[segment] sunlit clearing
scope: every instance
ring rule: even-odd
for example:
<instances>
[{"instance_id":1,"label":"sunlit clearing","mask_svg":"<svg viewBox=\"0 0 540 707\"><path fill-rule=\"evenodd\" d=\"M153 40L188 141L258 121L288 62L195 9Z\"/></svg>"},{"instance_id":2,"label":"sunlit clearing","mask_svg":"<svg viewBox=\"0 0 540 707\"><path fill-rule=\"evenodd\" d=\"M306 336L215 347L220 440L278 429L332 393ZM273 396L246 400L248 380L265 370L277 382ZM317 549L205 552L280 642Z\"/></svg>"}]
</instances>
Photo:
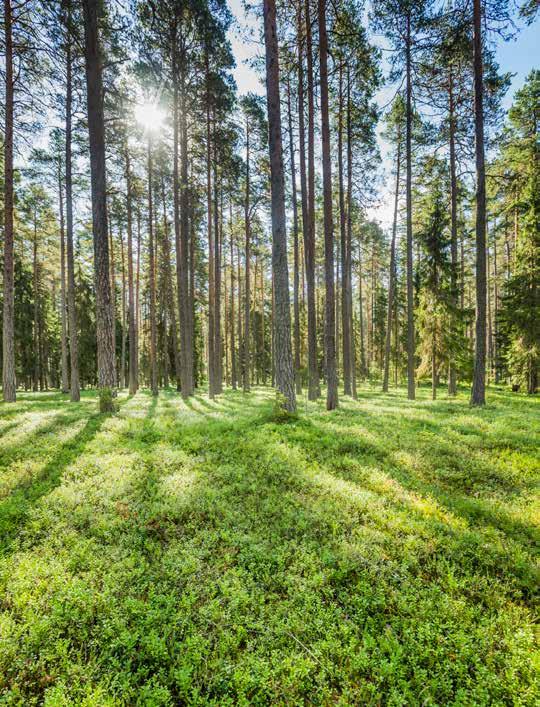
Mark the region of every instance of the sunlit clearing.
<instances>
[{"instance_id":1,"label":"sunlit clearing","mask_svg":"<svg viewBox=\"0 0 540 707\"><path fill-rule=\"evenodd\" d=\"M156 103L144 103L136 106L135 109L135 117L138 123L140 123L147 131L157 131L163 123L164 119L164 114Z\"/></svg>"}]
</instances>

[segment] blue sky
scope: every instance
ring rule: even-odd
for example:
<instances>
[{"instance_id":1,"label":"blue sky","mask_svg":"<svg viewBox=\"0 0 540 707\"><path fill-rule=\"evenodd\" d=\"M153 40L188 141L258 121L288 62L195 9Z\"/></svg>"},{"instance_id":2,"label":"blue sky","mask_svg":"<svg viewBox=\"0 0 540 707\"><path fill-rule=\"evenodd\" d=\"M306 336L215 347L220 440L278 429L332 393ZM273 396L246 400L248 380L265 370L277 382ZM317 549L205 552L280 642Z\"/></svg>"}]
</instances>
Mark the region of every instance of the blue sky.
<instances>
[{"instance_id":1,"label":"blue sky","mask_svg":"<svg viewBox=\"0 0 540 707\"><path fill-rule=\"evenodd\" d=\"M515 74L510 88L504 100L504 104L507 109L512 103L514 93L522 86L531 69L540 67L540 21L537 20L533 25L528 26L518 23L520 30L515 39L505 42L501 37L496 39L496 54L501 70ZM229 0L230 7L241 29L233 27L230 32L230 38L237 64L234 73L240 95L252 91L260 94L264 94L264 87L257 75L246 63L255 56L262 54L263 48L258 41L258 32L257 21L252 17L246 17L242 5L242 0ZM385 227L389 224L392 211L392 200L389 192L383 184L378 205L369 210L370 217L379 220ZM389 89L385 88L379 94L379 101L382 105L388 100ZM380 145L384 167L386 146L380 139ZM247 36L251 29L254 36L251 40Z\"/></svg>"}]
</instances>

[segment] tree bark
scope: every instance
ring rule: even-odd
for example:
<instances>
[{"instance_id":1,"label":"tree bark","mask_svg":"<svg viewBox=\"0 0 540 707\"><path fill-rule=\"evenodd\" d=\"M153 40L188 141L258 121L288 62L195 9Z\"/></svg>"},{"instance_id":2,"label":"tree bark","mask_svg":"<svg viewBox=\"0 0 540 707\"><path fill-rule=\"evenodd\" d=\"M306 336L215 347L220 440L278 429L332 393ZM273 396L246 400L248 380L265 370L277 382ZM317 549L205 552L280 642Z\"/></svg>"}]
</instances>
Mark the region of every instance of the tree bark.
<instances>
[{"instance_id":1,"label":"tree bark","mask_svg":"<svg viewBox=\"0 0 540 707\"><path fill-rule=\"evenodd\" d=\"M128 385L129 395L135 395L138 388L138 347L136 321L133 260L133 202L131 165L128 145L126 140L124 148L125 160L126 196L127 234L128 287L128 326L129 330L128 335L129 340Z\"/></svg>"},{"instance_id":2,"label":"tree bark","mask_svg":"<svg viewBox=\"0 0 540 707\"><path fill-rule=\"evenodd\" d=\"M150 325L150 382L151 392L153 396L158 395L157 351L156 296L156 274L153 213L153 170L152 141L149 136L148 143L148 155L147 159L148 171L148 227L149 273L150 305L149 311Z\"/></svg>"},{"instance_id":3,"label":"tree bark","mask_svg":"<svg viewBox=\"0 0 540 707\"><path fill-rule=\"evenodd\" d=\"M78 358L78 329L76 305L74 265L73 224L73 198L72 165L72 68L71 2L68 2L67 9L66 42L66 88L65 119L65 178L66 200L66 249L67 271L67 301L69 325L70 375L70 397L72 402L78 402L80 398L79 363Z\"/></svg>"},{"instance_id":4,"label":"tree bark","mask_svg":"<svg viewBox=\"0 0 540 707\"><path fill-rule=\"evenodd\" d=\"M297 394L302 393L302 382L300 366L300 321L299 298L299 251L298 228L298 211L296 177L296 170L294 148L294 141L292 117L291 98L290 77L288 74L287 79L287 97L289 140L289 148L291 168L291 182L292 198L293 220L293 302L294 324L293 330L294 348L294 364L296 387Z\"/></svg>"},{"instance_id":5,"label":"tree bark","mask_svg":"<svg viewBox=\"0 0 540 707\"><path fill-rule=\"evenodd\" d=\"M458 265L458 252L457 254L458 243L457 198L456 155L455 148L455 129L454 82L452 71L450 69L448 84L449 110L449 147L450 169L451 204L451 262L450 285L451 294L454 311L452 317L456 316L459 304L458 295L457 269ZM457 376L455 362L452 355L449 362L448 385L448 394L454 396L457 392Z\"/></svg>"},{"instance_id":6,"label":"tree bark","mask_svg":"<svg viewBox=\"0 0 540 707\"><path fill-rule=\"evenodd\" d=\"M483 406L485 402L486 323L486 200L485 177L484 136L482 38L481 33L482 11L481 0L473 0L473 49L474 95L475 144L476 180L476 220L475 224L476 244L476 312L475 335L475 353L473 379L470 405Z\"/></svg>"},{"instance_id":7,"label":"tree bark","mask_svg":"<svg viewBox=\"0 0 540 707\"><path fill-rule=\"evenodd\" d=\"M113 411L115 406L112 398L115 381L115 358L113 346L114 323L112 319L107 218L104 124L102 68L102 58L98 28L99 0L83 0L85 35L85 49L88 125L90 148L91 183L92 201L94 253L95 265L96 313L98 373L98 385L100 389L100 410L104 412Z\"/></svg>"},{"instance_id":8,"label":"tree bark","mask_svg":"<svg viewBox=\"0 0 540 707\"><path fill-rule=\"evenodd\" d=\"M347 74L347 216L346 249L345 283L349 332L351 388L351 392L353 399L357 399L356 378L356 352L354 330L353 305L352 294L352 172L353 168L352 145L352 133L351 100L350 90L351 86L350 72L348 69Z\"/></svg>"},{"instance_id":9,"label":"tree bark","mask_svg":"<svg viewBox=\"0 0 540 707\"><path fill-rule=\"evenodd\" d=\"M411 17L409 12L407 16L406 35L406 210L407 214L406 221L406 249L407 255L406 260L407 282L407 367L408 399L415 400L415 341L414 318L414 290L413 257L412 210L412 92L411 69Z\"/></svg>"},{"instance_id":10,"label":"tree bark","mask_svg":"<svg viewBox=\"0 0 540 707\"><path fill-rule=\"evenodd\" d=\"M250 388L250 312L251 300L250 277L251 243L250 204L250 129L248 116L246 116L246 174L244 208L245 234L245 275L244 298L243 367L243 392L249 392Z\"/></svg>"},{"instance_id":11,"label":"tree bark","mask_svg":"<svg viewBox=\"0 0 540 707\"><path fill-rule=\"evenodd\" d=\"M2 367L3 383L3 398L5 402L16 402L16 383L14 333L14 263L13 202L13 129L14 95L12 19L11 0L4 0L5 56L5 122L4 145L4 254L3 285L3 363Z\"/></svg>"},{"instance_id":12,"label":"tree bark","mask_svg":"<svg viewBox=\"0 0 540 707\"><path fill-rule=\"evenodd\" d=\"M306 276L308 308L308 400L316 400L321 396L319 381L317 346L317 322L315 280L315 171L314 140L315 120L314 97L313 52L310 10L310 0L305 0L306 53L307 57L308 120L308 168L307 201L307 226L305 230L304 241ZM299 80L299 86L303 85L303 80ZM299 109L302 113L302 101ZM298 66L302 65L301 59Z\"/></svg>"},{"instance_id":13,"label":"tree bark","mask_svg":"<svg viewBox=\"0 0 540 707\"><path fill-rule=\"evenodd\" d=\"M348 282L350 254L347 247L347 214L345 202L343 156L343 106L344 102L343 87L343 65L341 62L339 70L339 102L338 125L338 170L339 192L340 227L341 267L341 302L342 350L344 395L352 395L351 327L348 292L349 288Z\"/></svg>"},{"instance_id":14,"label":"tree bark","mask_svg":"<svg viewBox=\"0 0 540 707\"><path fill-rule=\"evenodd\" d=\"M383 392L388 392L391 349L391 340L392 318L393 312L395 308L394 304L396 285L396 246L397 224L399 194L400 176L401 150L401 137L398 129L397 144L396 169L396 177L393 220L390 259L389 286L388 297L387 320L385 343L384 370L383 375Z\"/></svg>"},{"instance_id":15,"label":"tree bark","mask_svg":"<svg viewBox=\"0 0 540 707\"><path fill-rule=\"evenodd\" d=\"M61 392L66 394L69 390L68 365L67 326L66 293L66 272L65 231L64 197L61 159L58 159L58 187L59 209L60 241L60 270L61 290L60 297L61 319Z\"/></svg>"},{"instance_id":16,"label":"tree bark","mask_svg":"<svg viewBox=\"0 0 540 707\"><path fill-rule=\"evenodd\" d=\"M333 411L338 405L338 388L336 364L335 333L335 305L333 227L332 204L332 189L330 135L328 97L328 76L327 59L328 49L326 19L326 0L318 0L319 51L320 55L320 92L321 114L322 152L325 249L325 288L326 292L325 313L325 349L327 388L326 408Z\"/></svg>"},{"instance_id":17,"label":"tree bark","mask_svg":"<svg viewBox=\"0 0 540 707\"><path fill-rule=\"evenodd\" d=\"M229 204L230 245L230 340L231 374L231 386L235 391L237 388L237 366L236 359L235 336L235 297L234 274L234 254L233 231L232 195L231 193Z\"/></svg>"},{"instance_id":18,"label":"tree bark","mask_svg":"<svg viewBox=\"0 0 540 707\"><path fill-rule=\"evenodd\" d=\"M282 152L281 119L280 109L278 43L277 37L275 0L264 0L263 10L266 53L266 79L269 128L269 146L271 177L272 231L272 267L274 283L274 319L275 383L277 388L285 398L284 407L290 412L296 411L295 381L291 343L291 331L288 269L283 157Z\"/></svg>"}]
</instances>

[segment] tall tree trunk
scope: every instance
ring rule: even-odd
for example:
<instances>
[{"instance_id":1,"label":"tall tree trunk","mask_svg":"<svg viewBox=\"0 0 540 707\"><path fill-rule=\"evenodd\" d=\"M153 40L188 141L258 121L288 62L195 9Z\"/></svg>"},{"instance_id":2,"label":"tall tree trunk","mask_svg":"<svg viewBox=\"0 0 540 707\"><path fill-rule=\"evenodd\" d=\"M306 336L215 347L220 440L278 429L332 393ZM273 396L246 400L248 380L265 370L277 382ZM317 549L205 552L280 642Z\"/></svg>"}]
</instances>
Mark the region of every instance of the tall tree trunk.
<instances>
[{"instance_id":1,"label":"tall tree trunk","mask_svg":"<svg viewBox=\"0 0 540 707\"><path fill-rule=\"evenodd\" d=\"M325 349L327 388L326 408L331 411L338 406L338 386L336 364L335 331L335 306L333 229L331 159L328 96L328 76L327 59L328 49L326 19L326 0L318 0L319 51L320 55L320 92L321 114L322 152L325 249L325 288L326 292L325 313Z\"/></svg>"},{"instance_id":2,"label":"tall tree trunk","mask_svg":"<svg viewBox=\"0 0 540 707\"><path fill-rule=\"evenodd\" d=\"M103 102L102 59L98 26L99 0L83 0L85 35L85 48L88 126L90 149L91 182L95 271L97 345L98 370L98 385L100 389L100 412L113 411L115 406L112 397L115 384L115 358L113 344L114 323L112 319L107 218L105 150Z\"/></svg>"},{"instance_id":3,"label":"tall tree trunk","mask_svg":"<svg viewBox=\"0 0 540 707\"><path fill-rule=\"evenodd\" d=\"M250 277L251 241L250 207L250 127L248 118L246 115L246 174L244 208L245 234L245 272L244 303L243 374L243 388L244 392L249 392L250 388L250 312L251 300Z\"/></svg>"},{"instance_id":4,"label":"tall tree trunk","mask_svg":"<svg viewBox=\"0 0 540 707\"><path fill-rule=\"evenodd\" d=\"M499 351L498 318L499 302L498 279L497 245L497 234L495 228L493 243L494 247L493 258L493 272L494 294L494 327L493 338L494 352L493 350L494 366L495 382L497 385L500 381Z\"/></svg>"},{"instance_id":5,"label":"tall tree trunk","mask_svg":"<svg viewBox=\"0 0 540 707\"><path fill-rule=\"evenodd\" d=\"M167 212L165 188L165 181L162 174L161 185L161 192L163 212L163 253L165 276L166 302L169 314L171 330L174 361L175 376L177 387L181 387L181 361L178 340L177 320L171 264L171 251L169 235L169 226L167 216Z\"/></svg>"},{"instance_id":6,"label":"tall tree trunk","mask_svg":"<svg viewBox=\"0 0 540 707\"><path fill-rule=\"evenodd\" d=\"M127 329L126 325L127 321L127 303L126 280L125 253L123 235L120 231L119 235L121 254L122 295L122 326L121 349L120 374L120 387L124 388L128 386L128 382L126 374L126 349Z\"/></svg>"},{"instance_id":7,"label":"tall tree trunk","mask_svg":"<svg viewBox=\"0 0 540 707\"><path fill-rule=\"evenodd\" d=\"M398 210L401 160L401 136L398 128L397 144L396 167L396 176L393 220L390 259L389 284L387 315L383 380L382 392L388 392L391 348L392 315L395 308L396 270L396 242Z\"/></svg>"},{"instance_id":8,"label":"tall tree trunk","mask_svg":"<svg viewBox=\"0 0 540 707\"><path fill-rule=\"evenodd\" d=\"M69 392L68 366L67 327L66 294L65 231L64 204L64 199L61 158L58 161L58 189L59 205L60 239L60 269L61 291L60 301L61 313L61 388L63 394Z\"/></svg>"},{"instance_id":9,"label":"tall tree trunk","mask_svg":"<svg viewBox=\"0 0 540 707\"><path fill-rule=\"evenodd\" d=\"M313 48L310 9L310 0L305 0L305 17L307 68L308 118L308 173L307 196L307 226L304 237L307 290L308 308L308 374L309 378L308 393L309 400L316 400L321 396L319 381L317 346L317 323L315 277L315 167L314 144L315 118L314 95ZM299 82L300 87L303 82Z\"/></svg>"},{"instance_id":10,"label":"tall tree trunk","mask_svg":"<svg viewBox=\"0 0 540 707\"><path fill-rule=\"evenodd\" d=\"M208 248L208 392L210 399L215 397L216 376L215 365L215 265L214 239L216 235L213 230L212 167L211 125L210 114L210 97L208 55L207 51L206 58L206 80L207 84L206 95L206 155L207 179L206 183Z\"/></svg>"},{"instance_id":11,"label":"tall tree trunk","mask_svg":"<svg viewBox=\"0 0 540 707\"><path fill-rule=\"evenodd\" d=\"M70 375L70 397L72 402L78 402L80 398L79 363L78 358L78 329L76 305L73 230L73 195L72 172L72 53L71 2L69 1L67 6L66 43L66 92L65 115L65 177L66 199L66 239L67 279L67 301L69 325Z\"/></svg>"},{"instance_id":12,"label":"tall tree trunk","mask_svg":"<svg viewBox=\"0 0 540 707\"><path fill-rule=\"evenodd\" d=\"M294 148L294 141L292 117L291 98L290 77L288 74L287 79L287 97L289 140L289 148L291 168L291 182L293 217L293 301L294 325L293 329L294 349L294 364L296 387L296 391L299 395L302 391L302 383L300 365L300 321L299 298L299 251L298 228L298 211L296 177L296 170Z\"/></svg>"},{"instance_id":13,"label":"tall tree trunk","mask_svg":"<svg viewBox=\"0 0 540 707\"><path fill-rule=\"evenodd\" d=\"M412 90L411 63L411 17L410 12L407 16L406 33L406 158L406 248L407 256L406 260L407 282L407 365L408 399L415 400L415 341L414 318L414 293L413 252L412 213Z\"/></svg>"},{"instance_id":14,"label":"tall tree trunk","mask_svg":"<svg viewBox=\"0 0 540 707\"><path fill-rule=\"evenodd\" d=\"M11 0L4 0L5 56L5 122L4 145L4 244L3 299L3 398L5 402L15 402L16 396L15 350L14 339L14 269L13 198L13 122L14 100L13 51L12 26L12 13Z\"/></svg>"},{"instance_id":15,"label":"tall tree trunk","mask_svg":"<svg viewBox=\"0 0 540 707\"><path fill-rule=\"evenodd\" d=\"M218 158L215 117L214 116L213 123L214 159L213 170L214 192L214 267L213 271L214 275L214 330L213 334L214 356L214 393L219 395L222 391L222 357L221 334L221 235L220 222L222 218L222 210L219 204L220 185L218 181L218 167L217 162Z\"/></svg>"},{"instance_id":16,"label":"tall tree trunk","mask_svg":"<svg viewBox=\"0 0 540 707\"><path fill-rule=\"evenodd\" d=\"M190 288L190 259L189 255L190 243L189 196L188 169L188 139L185 95L186 85L183 61L180 73L180 100L179 113L181 152L181 167L180 172L181 180L180 249L180 278L178 295L180 304L179 315L181 334L181 384L182 394L184 398L191 396L194 390L194 364L193 341L194 336L193 321L193 303L192 292Z\"/></svg>"},{"instance_id":17,"label":"tall tree trunk","mask_svg":"<svg viewBox=\"0 0 540 707\"><path fill-rule=\"evenodd\" d=\"M449 140L450 174L451 200L451 265L450 284L452 303L454 310L452 316L456 317L459 305L458 292L457 270L458 264L458 231L457 198L456 156L455 145L455 132L456 128L454 98L454 81L452 72L450 69L448 83L449 111ZM448 395L454 395L457 393L457 373L454 358L451 354L449 363L448 386Z\"/></svg>"},{"instance_id":18,"label":"tall tree trunk","mask_svg":"<svg viewBox=\"0 0 540 707\"><path fill-rule=\"evenodd\" d=\"M345 273L346 279L345 283L349 334L350 358L351 390L353 399L357 399L356 378L356 352L354 330L353 305L352 292L352 172L353 168L352 145L352 132L351 99L350 91L351 87L350 71L348 69L347 74L347 216L346 249L347 261L346 259Z\"/></svg>"},{"instance_id":19,"label":"tall tree trunk","mask_svg":"<svg viewBox=\"0 0 540 707\"><path fill-rule=\"evenodd\" d=\"M264 0L263 10L266 53L266 78L269 127L269 145L271 176L272 230L272 268L274 283L274 331L275 343L274 348L276 356L275 365L275 382L277 388L285 398L284 407L290 412L296 411L295 381L291 343L291 333L288 268L283 158L282 153L281 119L280 108L278 47L275 0Z\"/></svg>"},{"instance_id":20,"label":"tall tree trunk","mask_svg":"<svg viewBox=\"0 0 540 707\"><path fill-rule=\"evenodd\" d=\"M362 253L361 244L359 240L358 247L358 287L359 309L360 346L360 374L362 378L365 378L368 372L366 363L365 346L364 312L363 297L363 290L362 281L363 277L362 266Z\"/></svg>"},{"instance_id":21,"label":"tall tree trunk","mask_svg":"<svg viewBox=\"0 0 540 707\"><path fill-rule=\"evenodd\" d=\"M483 67L481 25L482 19L482 7L481 0L473 0L473 54L474 88L475 146L476 170L476 221L475 225L476 241L476 313L475 336L475 352L471 405L480 406L485 405L485 371L486 349L486 203L485 176L484 137L483 92Z\"/></svg>"},{"instance_id":22,"label":"tall tree trunk","mask_svg":"<svg viewBox=\"0 0 540 707\"><path fill-rule=\"evenodd\" d=\"M148 229L149 271L150 307L149 309L150 329L150 382L151 392L154 396L158 395L157 349L156 297L156 265L155 260L153 200L153 171L152 142L149 136L148 143Z\"/></svg>"},{"instance_id":23,"label":"tall tree trunk","mask_svg":"<svg viewBox=\"0 0 540 707\"><path fill-rule=\"evenodd\" d=\"M341 270L341 306L342 350L344 395L352 395L351 340L351 332L348 295L348 260L350 256L347 249L347 215L345 203L343 156L343 106L344 102L343 87L343 62L339 69L339 104L338 127L338 172L339 194L340 226Z\"/></svg>"},{"instance_id":24,"label":"tall tree trunk","mask_svg":"<svg viewBox=\"0 0 540 707\"><path fill-rule=\"evenodd\" d=\"M33 391L37 392L39 388L39 383L43 389L42 380L41 353L39 313L39 300L38 259L37 230L37 216L35 207L34 206L33 223L33 238L32 242L33 252L32 266L33 276L33 347L34 359L33 382Z\"/></svg>"},{"instance_id":25,"label":"tall tree trunk","mask_svg":"<svg viewBox=\"0 0 540 707\"><path fill-rule=\"evenodd\" d=\"M127 237L128 282L128 305L129 349L129 357L128 372L129 380L128 385L129 395L135 395L138 388L138 349L134 284L133 255L133 200L131 165L127 138L124 146L125 164L126 193Z\"/></svg>"},{"instance_id":26,"label":"tall tree trunk","mask_svg":"<svg viewBox=\"0 0 540 707\"><path fill-rule=\"evenodd\" d=\"M232 194L231 192L229 203L230 246L230 335L231 369L231 386L235 391L237 387L237 368L235 342L235 297L234 274L234 254L233 231L232 195Z\"/></svg>"}]
</instances>

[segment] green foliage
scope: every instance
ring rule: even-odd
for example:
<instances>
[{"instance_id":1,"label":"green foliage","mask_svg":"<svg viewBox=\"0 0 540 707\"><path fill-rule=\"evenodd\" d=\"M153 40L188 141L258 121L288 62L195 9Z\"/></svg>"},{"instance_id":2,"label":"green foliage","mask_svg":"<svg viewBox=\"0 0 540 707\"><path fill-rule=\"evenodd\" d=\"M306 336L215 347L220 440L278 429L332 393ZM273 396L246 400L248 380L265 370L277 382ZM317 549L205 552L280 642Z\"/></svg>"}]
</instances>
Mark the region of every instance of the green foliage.
<instances>
[{"instance_id":1,"label":"green foliage","mask_svg":"<svg viewBox=\"0 0 540 707\"><path fill-rule=\"evenodd\" d=\"M509 123L506 129L499 167L505 170L509 186L505 199L513 198L512 208L519 219L519 234L516 244L515 271L505 284L500 316L502 347L506 352L506 363L514 382L525 387L529 393L535 393L538 386L538 375L540 364L539 339L540 297L538 284L540 277L540 150L538 118L540 103L540 71L532 71L523 89L517 92L515 102L509 113Z\"/></svg>"},{"instance_id":2,"label":"green foliage","mask_svg":"<svg viewBox=\"0 0 540 707\"><path fill-rule=\"evenodd\" d=\"M110 413L118 411L118 406L116 402L116 398L117 396L116 391L108 387L104 387L99 389L99 411L102 413Z\"/></svg>"},{"instance_id":3,"label":"green foliage","mask_svg":"<svg viewBox=\"0 0 540 707\"><path fill-rule=\"evenodd\" d=\"M0 407L0 519L3 544L0 550L0 701L7 705L106 705L249 704L534 705L538 697L534 660L535 545L538 535L535 501L539 470L536 399L491 390L489 408L470 411L465 389L454 400L426 401L427 390L420 387L416 403L407 402L403 389L383 396L363 387L358 402L344 400L340 409L328 415L322 403L309 403L300 418L285 425L274 421L271 391L227 392L216 402L199 395L185 403L175 393L123 395L118 416L96 415L96 393L83 393L82 402L67 408L61 394L20 395L17 403Z\"/></svg>"},{"instance_id":4,"label":"green foliage","mask_svg":"<svg viewBox=\"0 0 540 707\"><path fill-rule=\"evenodd\" d=\"M287 408L287 399L280 391L275 391L275 396L273 408L273 413L272 420L279 423L289 422L298 418L297 412L290 412Z\"/></svg>"}]
</instances>

